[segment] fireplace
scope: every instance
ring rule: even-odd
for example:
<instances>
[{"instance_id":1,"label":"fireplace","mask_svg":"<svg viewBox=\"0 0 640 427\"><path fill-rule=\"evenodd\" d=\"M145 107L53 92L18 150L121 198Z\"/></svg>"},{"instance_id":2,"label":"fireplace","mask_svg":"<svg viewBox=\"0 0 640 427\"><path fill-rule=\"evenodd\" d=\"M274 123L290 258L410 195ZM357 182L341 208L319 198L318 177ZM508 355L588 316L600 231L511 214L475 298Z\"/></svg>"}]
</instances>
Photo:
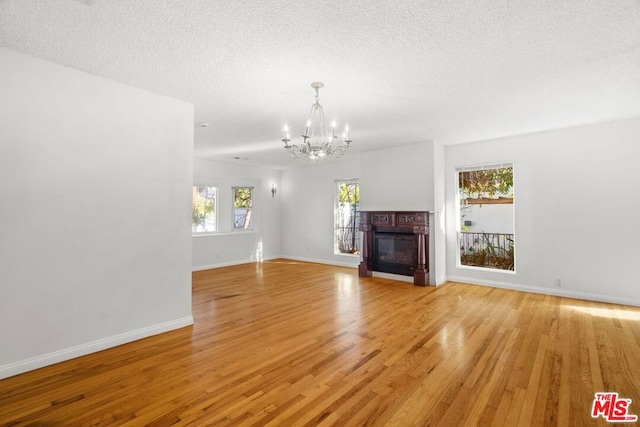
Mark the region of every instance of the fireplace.
<instances>
[{"instance_id":1,"label":"fireplace","mask_svg":"<svg viewBox=\"0 0 640 427\"><path fill-rule=\"evenodd\" d=\"M359 275L363 277L370 277L373 271L389 273L407 276L413 276L415 285L424 286L428 285L428 212L382 212L376 211L374 212L361 212L360 223L360 229L363 233L362 261L359 267Z\"/></svg>"}]
</instances>

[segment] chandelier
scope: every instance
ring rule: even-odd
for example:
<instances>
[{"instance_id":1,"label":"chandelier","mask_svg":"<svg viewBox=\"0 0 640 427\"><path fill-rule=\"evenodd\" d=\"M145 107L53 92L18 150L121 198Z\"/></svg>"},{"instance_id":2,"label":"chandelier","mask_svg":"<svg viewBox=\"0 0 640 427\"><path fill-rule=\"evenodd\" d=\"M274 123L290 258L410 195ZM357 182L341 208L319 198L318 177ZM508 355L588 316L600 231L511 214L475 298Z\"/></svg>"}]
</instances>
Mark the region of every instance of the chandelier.
<instances>
[{"instance_id":1,"label":"chandelier","mask_svg":"<svg viewBox=\"0 0 640 427\"><path fill-rule=\"evenodd\" d=\"M349 139L349 127L346 125L343 133L341 142L336 141L338 138L335 133L336 121L332 122L330 131L325 125L323 109L319 102L319 89L325 85L321 82L314 82L310 86L316 90L315 103L312 105L304 134L301 135L303 139L299 145L295 144L291 145L289 131L287 126L284 127L285 136L282 140L284 143L284 147L291 156L296 159L302 156L308 160L320 160L332 155L337 158L342 157L352 141Z\"/></svg>"}]
</instances>

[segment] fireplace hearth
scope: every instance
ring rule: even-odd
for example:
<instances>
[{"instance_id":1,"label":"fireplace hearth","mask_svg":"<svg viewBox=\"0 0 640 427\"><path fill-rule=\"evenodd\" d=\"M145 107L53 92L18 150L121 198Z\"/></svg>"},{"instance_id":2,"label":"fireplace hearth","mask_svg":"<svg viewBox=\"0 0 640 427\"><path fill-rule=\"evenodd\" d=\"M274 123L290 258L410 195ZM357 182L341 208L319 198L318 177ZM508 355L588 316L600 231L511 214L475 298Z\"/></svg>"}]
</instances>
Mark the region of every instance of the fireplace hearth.
<instances>
[{"instance_id":1,"label":"fireplace hearth","mask_svg":"<svg viewBox=\"0 0 640 427\"><path fill-rule=\"evenodd\" d=\"M359 276L364 277L371 277L373 271L414 277L414 285L423 286L428 285L428 212L393 212L367 211L361 212L360 223L360 229L363 233L363 246L362 251L363 259L359 267Z\"/></svg>"}]
</instances>

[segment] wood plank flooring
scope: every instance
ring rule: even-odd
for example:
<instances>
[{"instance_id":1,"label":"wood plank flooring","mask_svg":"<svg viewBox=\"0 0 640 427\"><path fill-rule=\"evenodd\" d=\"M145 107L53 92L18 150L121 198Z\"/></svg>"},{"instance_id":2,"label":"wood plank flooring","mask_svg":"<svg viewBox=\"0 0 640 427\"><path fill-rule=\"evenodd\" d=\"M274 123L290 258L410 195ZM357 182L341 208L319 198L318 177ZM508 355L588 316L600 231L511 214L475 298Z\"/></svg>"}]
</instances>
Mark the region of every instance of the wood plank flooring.
<instances>
[{"instance_id":1,"label":"wood plank flooring","mask_svg":"<svg viewBox=\"0 0 640 427\"><path fill-rule=\"evenodd\" d=\"M595 391L614 391L632 400L630 413L640 415L640 309L454 283L438 287L419 288L403 282L372 278L357 278L357 270L284 260L276 260L193 273L193 301L194 325L0 381L0 425L77 426L89 425L160 426L240 425L245 426L296 425L476 426L577 426L608 425L602 418L592 419L590 413Z\"/></svg>"}]
</instances>

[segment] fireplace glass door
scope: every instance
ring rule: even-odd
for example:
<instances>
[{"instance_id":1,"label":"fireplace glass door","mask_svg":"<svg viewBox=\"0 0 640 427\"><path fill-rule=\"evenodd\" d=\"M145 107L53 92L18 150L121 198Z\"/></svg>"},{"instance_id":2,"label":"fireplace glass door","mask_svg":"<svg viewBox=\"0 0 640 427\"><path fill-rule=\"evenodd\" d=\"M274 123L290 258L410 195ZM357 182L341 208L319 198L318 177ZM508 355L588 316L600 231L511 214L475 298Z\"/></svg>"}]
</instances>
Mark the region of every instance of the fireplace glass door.
<instances>
[{"instance_id":1,"label":"fireplace glass door","mask_svg":"<svg viewBox=\"0 0 640 427\"><path fill-rule=\"evenodd\" d=\"M374 270L384 272L402 275L413 276L414 270L414 266L417 265L417 253L414 234L398 233L380 233L374 232L373 253L373 258Z\"/></svg>"}]
</instances>

